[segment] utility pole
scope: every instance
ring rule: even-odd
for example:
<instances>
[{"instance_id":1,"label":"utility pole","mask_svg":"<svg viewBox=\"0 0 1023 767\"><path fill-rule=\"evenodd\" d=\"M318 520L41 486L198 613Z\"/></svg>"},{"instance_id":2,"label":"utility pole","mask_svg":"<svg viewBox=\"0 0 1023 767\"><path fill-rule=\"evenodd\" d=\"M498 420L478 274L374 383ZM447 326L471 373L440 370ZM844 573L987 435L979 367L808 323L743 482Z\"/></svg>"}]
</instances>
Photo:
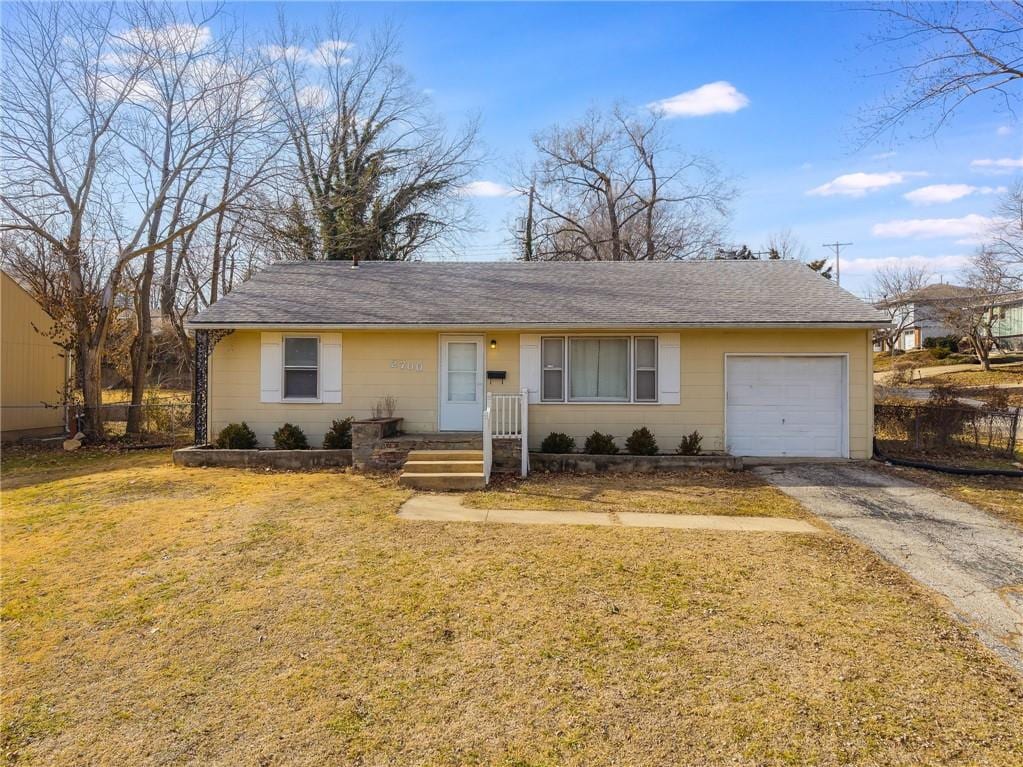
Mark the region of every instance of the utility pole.
<instances>
[{"instance_id":1,"label":"utility pole","mask_svg":"<svg viewBox=\"0 0 1023 767\"><path fill-rule=\"evenodd\" d=\"M841 248L853 245L851 242L837 242L833 243L826 243L821 246L833 249L835 254L836 268L836 284L840 285L840 256Z\"/></svg>"}]
</instances>

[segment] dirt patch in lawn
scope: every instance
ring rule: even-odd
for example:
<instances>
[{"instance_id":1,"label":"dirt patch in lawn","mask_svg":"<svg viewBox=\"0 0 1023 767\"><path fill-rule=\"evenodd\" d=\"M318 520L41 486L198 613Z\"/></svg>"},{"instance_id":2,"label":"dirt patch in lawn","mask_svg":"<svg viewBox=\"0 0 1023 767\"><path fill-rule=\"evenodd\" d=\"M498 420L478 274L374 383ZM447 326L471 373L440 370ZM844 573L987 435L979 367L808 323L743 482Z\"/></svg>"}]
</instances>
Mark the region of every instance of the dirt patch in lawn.
<instances>
[{"instance_id":1,"label":"dirt patch in lawn","mask_svg":"<svg viewBox=\"0 0 1023 767\"><path fill-rule=\"evenodd\" d=\"M590 765L595 764L1019 764L1023 756L1023 682L945 614L931 595L862 548L830 532L814 536L666 531L649 529L412 523L394 516L407 494L391 481L340 473L281 474L220 469L182 469L126 455L110 459L105 469L3 490L3 748L6 761L21 764L364 764Z\"/></svg>"},{"instance_id":2,"label":"dirt patch in lawn","mask_svg":"<svg viewBox=\"0 0 1023 767\"><path fill-rule=\"evenodd\" d=\"M950 496L995 514L1000 517L1023 527L1023 479L1008 477L986 476L964 476L948 474L932 471L878 464L879 469L940 491Z\"/></svg>"},{"instance_id":3,"label":"dirt patch in lawn","mask_svg":"<svg viewBox=\"0 0 1023 767\"><path fill-rule=\"evenodd\" d=\"M528 479L501 479L486 490L467 494L463 504L472 508L494 509L498 508L601 512L636 511L675 514L696 514L806 518L810 517L800 505L763 481L754 473L719 470L695 470L679 473L578 475L566 474L531 475Z\"/></svg>"}]
</instances>

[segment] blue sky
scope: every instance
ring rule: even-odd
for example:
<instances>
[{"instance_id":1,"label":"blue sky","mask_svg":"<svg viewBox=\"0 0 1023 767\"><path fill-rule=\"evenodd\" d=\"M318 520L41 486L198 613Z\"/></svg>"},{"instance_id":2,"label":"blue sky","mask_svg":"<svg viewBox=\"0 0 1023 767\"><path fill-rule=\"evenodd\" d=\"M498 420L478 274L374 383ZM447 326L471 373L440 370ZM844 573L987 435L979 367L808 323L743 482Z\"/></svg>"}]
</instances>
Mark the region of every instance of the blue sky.
<instances>
[{"instance_id":1,"label":"blue sky","mask_svg":"<svg viewBox=\"0 0 1023 767\"><path fill-rule=\"evenodd\" d=\"M864 50L878 19L847 6L821 3L695 3L691 4L545 3L388 3L342 5L364 29L389 20L399 28L402 62L451 126L478 112L487 159L475 179L502 184L511 179L517 162L529 162L532 134L554 123L573 121L589 107L622 100L637 107L718 82L732 86L732 111L668 120L670 139L688 151L708 155L735 179L740 190L731 225L733 242L761 246L771 232L790 228L815 258L827 254L820 244L837 240L855 243L843 253L843 285L857 293L868 289L871 271L886 258L928 262L935 274L951 281L959 264L974 249L975 231L992 212L998 189L1011 182L1023 155L1023 125L988 101L969 105L935 139L879 143L860 149L856 143L858 113L877 99L891 82L873 74L887 65L877 50ZM465 258L488 259L511 256L507 223L520 203L508 197L476 197L473 201L480 231L466 240ZM286 7L289 20L311 27L324 21L329 5L293 2ZM271 4L234 5L252 32L273 21L278 7Z\"/></svg>"}]
</instances>

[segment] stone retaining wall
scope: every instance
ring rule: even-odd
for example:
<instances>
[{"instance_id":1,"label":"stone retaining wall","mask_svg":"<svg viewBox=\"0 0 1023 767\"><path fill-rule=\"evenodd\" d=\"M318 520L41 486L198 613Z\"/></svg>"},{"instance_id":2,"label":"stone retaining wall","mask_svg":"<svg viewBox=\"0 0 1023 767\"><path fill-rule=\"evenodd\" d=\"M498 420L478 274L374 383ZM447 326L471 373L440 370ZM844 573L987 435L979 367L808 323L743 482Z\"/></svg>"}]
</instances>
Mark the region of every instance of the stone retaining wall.
<instances>
[{"instance_id":1,"label":"stone retaining wall","mask_svg":"<svg viewBox=\"0 0 1023 767\"><path fill-rule=\"evenodd\" d=\"M189 447L173 451L173 460L176 465L190 467L259 468L268 468L282 470L300 470L347 467L352 465L352 449L265 450L225 449L198 447Z\"/></svg>"},{"instance_id":2,"label":"stone retaining wall","mask_svg":"<svg viewBox=\"0 0 1023 767\"><path fill-rule=\"evenodd\" d=\"M695 468L716 468L732 470L742 470L743 462L741 457L722 455L689 456L673 455L640 456L627 454L617 455L562 454L530 453L530 471L541 471L587 473L607 472L644 473L663 471L677 471Z\"/></svg>"}]
</instances>

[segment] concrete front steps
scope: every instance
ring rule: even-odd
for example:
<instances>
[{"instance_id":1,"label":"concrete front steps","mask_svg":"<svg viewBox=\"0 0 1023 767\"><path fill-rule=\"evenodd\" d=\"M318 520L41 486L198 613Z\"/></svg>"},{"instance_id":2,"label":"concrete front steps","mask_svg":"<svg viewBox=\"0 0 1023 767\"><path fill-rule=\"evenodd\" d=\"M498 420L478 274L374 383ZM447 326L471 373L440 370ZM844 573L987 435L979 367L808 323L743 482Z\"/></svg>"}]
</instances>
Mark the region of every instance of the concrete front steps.
<instances>
[{"instance_id":1,"label":"concrete front steps","mask_svg":"<svg viewBox=\"0 0 1023 767\"><path fill-rule=\"evenodd\" d=\"M446 491L480 489L485 487L483 450L414 450L409 453L399 480L399 485L422 490Z\"/></svg>"}]
</instances>

